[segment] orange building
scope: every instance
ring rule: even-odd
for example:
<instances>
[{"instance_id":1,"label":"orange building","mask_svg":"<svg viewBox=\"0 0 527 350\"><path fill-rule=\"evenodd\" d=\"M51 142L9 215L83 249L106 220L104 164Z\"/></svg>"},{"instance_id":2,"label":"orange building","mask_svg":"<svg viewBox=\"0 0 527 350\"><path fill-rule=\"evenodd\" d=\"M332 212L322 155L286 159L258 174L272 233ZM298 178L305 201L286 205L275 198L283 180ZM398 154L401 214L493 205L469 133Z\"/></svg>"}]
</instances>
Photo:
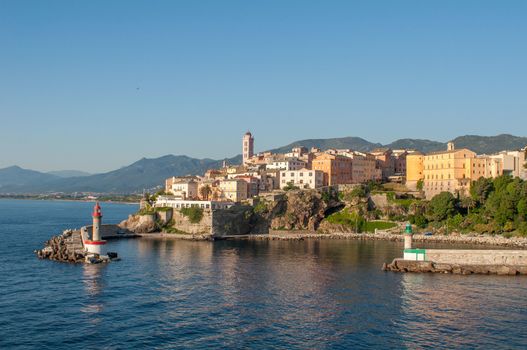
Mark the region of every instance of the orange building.
<instances>
[{"instance_id":1,"label":"orange building","mask_svg":"<svg viewBox=\"0 0 527 350\"><path fill-rule=\"evenodd\" d=\"M351 184L352 182L352 159L344 156L343 156L324 153L317 156L312 162L312 170L321 170L324 174L324 185Z\"/></svg>"}]
</instances>

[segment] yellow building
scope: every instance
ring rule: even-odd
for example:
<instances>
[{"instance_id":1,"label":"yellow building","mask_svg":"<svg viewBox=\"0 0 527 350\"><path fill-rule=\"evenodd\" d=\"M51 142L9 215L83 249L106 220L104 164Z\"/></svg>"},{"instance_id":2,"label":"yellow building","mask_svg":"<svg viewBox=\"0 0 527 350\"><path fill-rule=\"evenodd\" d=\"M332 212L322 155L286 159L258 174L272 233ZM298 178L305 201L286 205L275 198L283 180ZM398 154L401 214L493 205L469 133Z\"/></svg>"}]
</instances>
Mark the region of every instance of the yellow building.
<instances>
[{"instance_id":1,"label":"yellow building","mask_svg":"<svg viewBox=\"0 0 527 350\"><path fill-rule=\"evenodd\" d=\"M477 156L476 153L467 149L455 149L453 143L450 142L446 151L433 152L423 156L415 154L407 156L407 186L409 187L421 179L423 180L423 188L426 198L429 199L442 192L446 191L455 194L468 195L470 190L471 182L483 177L495 177L500 176L503 172L502 165L498 159L494 159L487 156Z\"/></svg>"},{"instance_id":2,"label":"yellow building","mask_svg":"<svg viewBox=\"0 0 527 350\"><path fill-rule=\"evenodd\" d=\"M424 154L418 152L414 152L406 155L406 186L411 190L417 190L417 185L418 181L423 179L424 173L423 175L424 167Z\"/></svg>"}]
</instances>

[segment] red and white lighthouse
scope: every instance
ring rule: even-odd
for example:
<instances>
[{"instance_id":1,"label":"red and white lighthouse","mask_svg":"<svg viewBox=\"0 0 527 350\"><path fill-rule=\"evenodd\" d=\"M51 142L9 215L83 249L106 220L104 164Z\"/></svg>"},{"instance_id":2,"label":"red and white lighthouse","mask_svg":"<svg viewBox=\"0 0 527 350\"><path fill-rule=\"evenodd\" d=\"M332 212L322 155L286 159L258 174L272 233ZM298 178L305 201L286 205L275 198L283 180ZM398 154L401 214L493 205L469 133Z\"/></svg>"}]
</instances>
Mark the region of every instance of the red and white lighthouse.
<instances>
[{"instance_id":1,"label":"red and white lighthouse","mask_svg":"<svg viewBox=\"0 0 527 350\"><path fill-rule=\"evenodd\" d=\"M92 234L91 239L84 240L84 244L88 253L90 253L102 255L102 248L107 242L101 239L100 228L102 217L101 207L97 201L94 207L92 216L93 218Z\"/></svg>"}]
</instances>

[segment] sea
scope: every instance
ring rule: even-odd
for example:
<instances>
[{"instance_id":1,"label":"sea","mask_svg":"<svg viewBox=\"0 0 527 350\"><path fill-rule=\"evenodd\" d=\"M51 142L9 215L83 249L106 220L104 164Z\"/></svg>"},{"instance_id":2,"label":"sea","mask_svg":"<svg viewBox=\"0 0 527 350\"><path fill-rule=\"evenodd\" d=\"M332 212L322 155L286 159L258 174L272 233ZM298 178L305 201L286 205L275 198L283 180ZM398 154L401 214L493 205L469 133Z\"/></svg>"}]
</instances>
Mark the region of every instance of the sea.
<instances>
[{"instance_id":1,"label":"sea","mask_svg":"<svg viewBox=\"0 0 527 350\"><path fill-rule=\"evenodd\" d=\"M211 242L137 238L108 241L109 249L118 253L122 260L107 264L91 265L62 263L38 259L33 251L42 247L46 240L68 228L77 228L90 223L93 203L81 202L16 200L0 200L0 349L407 349L527 349L527 278L510 276L427 274L407 274L380 271L382 264L402 255L402 242L333 240L275 241L219 241ZM117 223L137 210L137 205L102 203L103 223Z\"/></svg>"}]
</instances>

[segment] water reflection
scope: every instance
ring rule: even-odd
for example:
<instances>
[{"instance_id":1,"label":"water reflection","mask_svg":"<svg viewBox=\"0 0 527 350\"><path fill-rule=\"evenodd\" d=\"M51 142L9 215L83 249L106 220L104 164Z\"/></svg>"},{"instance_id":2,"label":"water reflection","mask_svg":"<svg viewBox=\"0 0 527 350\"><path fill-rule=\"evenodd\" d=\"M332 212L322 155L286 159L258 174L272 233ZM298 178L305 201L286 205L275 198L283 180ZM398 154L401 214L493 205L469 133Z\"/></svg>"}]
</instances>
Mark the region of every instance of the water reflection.
<instances>
[{"instance_id":1,"label":"water reflection","mask_svg":"<svg viewBox=\"0 0 527 350\"><path fill-rule=\"evenodd\" d=\"M311 240L300 242L276 241L241 241L201 242L164 239L139 239L115 242L115 248L124 260L105 266L86 266L84 272L86 311L101 318L107 328L113 319L132 320L127 333L136 337L152 337L152 345L158 339L183 348L239 348L280 346L284 348L365 347L387 348L422 347L446 348L459 346L468 347L480 337L493 338L491 344L509 335L502 326L511 319L520 324L527 325L526 316L515 310L506 309L522 303L521 298L527 295L525 287L490 278L482 280L467 276L386 273L380 270L382 263L400 255L401 245L387 242L321 241ZM491 329L497 325L502 325L500 332ZM515 299L509 296L510 291L517 294Z\"/></svg>"},{"instance_id":2,"label":"water reflection","mask_svg":"<svg viewBox=\"0 0 527 350\"><path fill-rule=\"evenodd\" d=\"M525 317L520 316L510 305L511 301L519 303L526 290L520 279L500 276L470 276L419 274L402 274L402 306L404 325L404 331L399 334L409 348L416 342L437 347L475 347L480 342L483 335L495 342L506 342L508 337L505 333L495 333L496 325L512 321L513 317L519 322L525 322Z\"/></svg>"},{"instance_id":3,"label":"water reflection","mask_svg":"<svg viewBox=\"0 0 527 350\"><path fill-rule=\"evenodd\" d=\"M93 314L100 313L103 309L103 304L101 301L101 297L104 287L104 281L102 277L102 270L106 267L101 264L83 264L83 276L82 280L85 292L80 310L82 313ZM98 318L93 317L89 318L91 322L97 322Z\"/></svg>"}]
</instances>

